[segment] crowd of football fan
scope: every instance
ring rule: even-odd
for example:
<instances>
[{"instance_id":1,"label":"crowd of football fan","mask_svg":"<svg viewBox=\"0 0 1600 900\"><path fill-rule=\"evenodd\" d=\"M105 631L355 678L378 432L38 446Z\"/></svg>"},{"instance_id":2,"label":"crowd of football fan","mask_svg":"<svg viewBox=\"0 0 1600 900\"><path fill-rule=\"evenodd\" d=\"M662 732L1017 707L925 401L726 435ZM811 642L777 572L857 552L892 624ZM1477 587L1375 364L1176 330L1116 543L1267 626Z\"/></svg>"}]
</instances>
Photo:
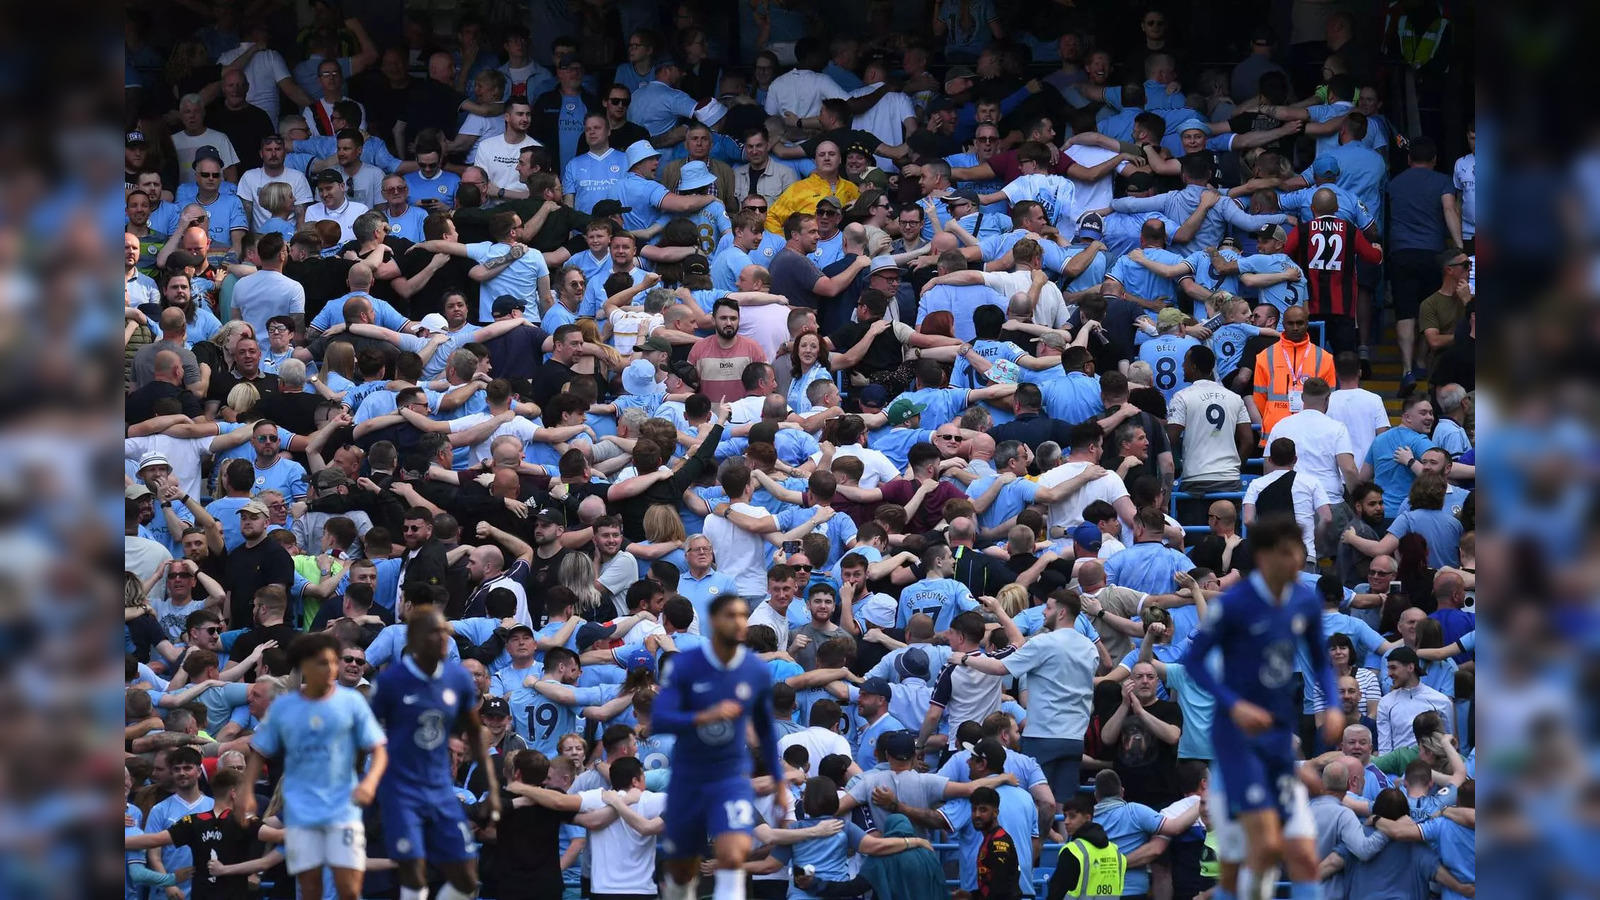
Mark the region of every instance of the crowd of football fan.
<instances>
[{"instance_id":1,"label":"crowd of football fan","mask_svg":"<svg viewBox=\"0 0 1600 900\"><path fill-rule=\"evenodd\" d=\"M1252 572L1249 526L1268 515L1300 522L1340 697L1306 688L1301 732L1328 898L1473 896L1474 195L1472 132L1441 134L1437 115L1457 27L1432 0L1372 12L1294 3L1291 37L1251 22L1117 4L871 3L486 4L483 19L318 1L253 17L230 2L130 6L127 25L125 581L129 833L179 829L244 769L253 731L293 680L284 652L299 633L329 630L342 644L339 684L358 690L404 655L407 611L438 606L477 685L506 816L477 816L485 898L654 896L656 838L629 823L658 817L673 741L650 728L656 690L675 653L700 644L711 598L735 592L751 605L746 647L770 664L785 772L763 774L793 783L794 808L760 804L750 896L1148 896L1189 900L1214 885L1219 862L1205 807L1214 705L1181 661L1209 600ZM270 848L244 841L210 862L182 845L128 855L128 898L294 895ZM587 830L559 794L584 792L584 811L633 800L636 816ZM486 779L455 735L460 802L481 809ZM1337 747L1321 743L1316 712L1337 702L1350 724ZM364 896L395 896L376 863ZM1393 371L1387 398L1360 385ZM282 803L257 784L269 824Z\"/></svg>"}]
</instances>

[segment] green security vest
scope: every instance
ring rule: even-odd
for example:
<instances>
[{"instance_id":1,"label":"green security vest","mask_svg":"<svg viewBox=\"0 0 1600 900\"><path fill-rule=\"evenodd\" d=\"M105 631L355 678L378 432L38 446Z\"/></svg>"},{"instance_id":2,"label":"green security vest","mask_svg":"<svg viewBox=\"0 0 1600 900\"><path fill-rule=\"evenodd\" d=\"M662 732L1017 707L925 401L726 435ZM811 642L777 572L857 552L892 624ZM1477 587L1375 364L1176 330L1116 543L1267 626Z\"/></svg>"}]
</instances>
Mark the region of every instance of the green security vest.
<instances>
[{"instance_id":1,"label":"green security vest","mask_svg":"<svg viewBox=\"0 0 1600 900\"><path fill-rule=\"evenodd\" d=\"M1108 842L1104 848L1097 848L1079 838L1064 846L1062 852L1073 855L1079 866L1079 876L1075 889L1067 891L1067 897L1116 897L1122 895L1126 865L1126 858L1113 843Z\"/></svg>"}]
</instances>

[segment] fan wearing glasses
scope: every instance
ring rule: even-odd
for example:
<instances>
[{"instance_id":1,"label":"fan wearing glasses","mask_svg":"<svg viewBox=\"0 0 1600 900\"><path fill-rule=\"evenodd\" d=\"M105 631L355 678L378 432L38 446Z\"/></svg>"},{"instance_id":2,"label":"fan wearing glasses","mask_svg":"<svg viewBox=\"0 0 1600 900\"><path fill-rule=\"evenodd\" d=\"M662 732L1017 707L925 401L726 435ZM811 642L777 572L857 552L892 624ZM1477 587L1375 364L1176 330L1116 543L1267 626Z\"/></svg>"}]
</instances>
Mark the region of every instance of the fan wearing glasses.
<instances>
[{"instance_id":1,"label":"fan wearing glasses","mask_svg":"<svg viewBox=\"0 0 1600 900\"><path fill-rule=\"evenodd\" d=\"M243 239L248 229L248 223L243 206L236 192L221 190L225 174L224 160L215 147L208 145L196 150L193 171L196 189L193 202L204 208L210 220L204 225L211 244L221 247L229 247L234 259L241 259Z\"/></svg>"},{"instance_id":2,"label":"fan wearing glasses","mask_svg":"<svg viewBox=\"0 0 1600 900\"><path fill-rule=\"evenodd\" d=\"M610 88L603 104L603 109L609 129L608 146L614 148L626 148L641 140L648 140L649 135L645 128L629 120L628 115L632 101L632 89L619 83Z\"/></svg>"}]
</instances>

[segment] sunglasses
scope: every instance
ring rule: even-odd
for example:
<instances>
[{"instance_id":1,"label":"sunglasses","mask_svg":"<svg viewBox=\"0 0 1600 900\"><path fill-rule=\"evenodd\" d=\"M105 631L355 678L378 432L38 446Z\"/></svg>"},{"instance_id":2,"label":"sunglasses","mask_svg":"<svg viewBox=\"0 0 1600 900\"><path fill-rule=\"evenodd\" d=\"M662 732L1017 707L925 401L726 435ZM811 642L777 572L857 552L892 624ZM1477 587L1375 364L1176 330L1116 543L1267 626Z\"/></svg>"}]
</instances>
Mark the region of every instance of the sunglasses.
<instances>
[{"instance_id":1,"label":"sunglasses","mask_svg":"<svg viewBox=\"0 0 1600 900\"><path fill-rule=\"evenodd\" d=\"M624 106L629 106L631 102L631 98L617 98L608 98L607 102L613 105Z\"/></svg>"},{"instance_id":2,"label":"sunglasses","mask_svg":"<svg viewBox=\"0 0 1600 900\"><path fill-rule=\"evenodd\" d=\"M809 572L814 571L814 567L810 565L794 565L792 566L796 571Z\"/></svg>"},{"instance_id":3,"label":"sunglasses","mask_svg":"<svg viewBox=\"0 0 1600 900\"><path fill-rule=\"evenodd\" d=\"M167 574L167 579L192 578L196 577L193 574L185 572L172 572Z\"/></svg>"},{"instance_id":4,"label":"sunglasses","mask_svg":"<svg viewBox=\"0 0 1600 900\"><path fill-rule=\"evenodd\" d=\"M343 663L358 664L364 664L367 660L363 657L346 655L341 657Z\"/></svg>"},{"instance_id":5,"label":"sunglasses","mask_svg":"<svg viewBox=\"0 0 1600 900\"><path fill-rule=\"evenodd\" d=\"M744 211L767 212L768 208L769 207L757 205L746 205L741 208Z\"/></svg>"},{"instance_id":6,"label":"sunglasses","mask_svg":"<svg viewBox=\"0 0 1600 900\"><path fill-rule=\"evenodd\" d=\"M208 627L203 629L202 628L203 633L211 635L221 635L221 628L217 627Z\"/></svg>"},{"instance_id":7,"label":"sunglasses","mask_svg":"<svg viewBox=\"0 0 1600 900\"><path fill-rule=\"evenodd\" d=\"M255 437L256 441L264 443L277 443L281 439L276 435L259 435Z\"/></svg>"},{"instance_id":8,"label":"sunglasses","mask_svg":"<svg viewBox=\"0 0 1600 900\"><path fill-rule=\"evenodd\" d=\"M197 171L194 173L197 178L221 178L221 172L205 172Z\"/></svg>"}]
</instances>

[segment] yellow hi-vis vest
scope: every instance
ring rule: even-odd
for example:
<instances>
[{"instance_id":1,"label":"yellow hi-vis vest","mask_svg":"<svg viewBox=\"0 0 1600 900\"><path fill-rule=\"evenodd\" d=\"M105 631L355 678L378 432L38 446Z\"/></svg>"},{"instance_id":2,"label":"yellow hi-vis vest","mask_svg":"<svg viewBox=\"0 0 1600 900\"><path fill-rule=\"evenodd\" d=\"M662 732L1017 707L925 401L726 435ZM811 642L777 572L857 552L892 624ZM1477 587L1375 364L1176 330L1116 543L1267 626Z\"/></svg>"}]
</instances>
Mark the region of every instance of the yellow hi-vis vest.
<instances>
[{"instance_id":1,"label":"yellow hi-vis vest","mask_svg":"<svg viewBox=\"0 0 1600 900\"><path fill-rule=\"evenodd\" d=\"M1098 848L1080 839L1064 845L1062 852L1072 854L1079 865L1079 875L1076 887L1067 892L1067 897L1117 897L1123 894L1126 859L1114 843L1108 842L1104 848Z\"/></svg>"}]
</instances>

